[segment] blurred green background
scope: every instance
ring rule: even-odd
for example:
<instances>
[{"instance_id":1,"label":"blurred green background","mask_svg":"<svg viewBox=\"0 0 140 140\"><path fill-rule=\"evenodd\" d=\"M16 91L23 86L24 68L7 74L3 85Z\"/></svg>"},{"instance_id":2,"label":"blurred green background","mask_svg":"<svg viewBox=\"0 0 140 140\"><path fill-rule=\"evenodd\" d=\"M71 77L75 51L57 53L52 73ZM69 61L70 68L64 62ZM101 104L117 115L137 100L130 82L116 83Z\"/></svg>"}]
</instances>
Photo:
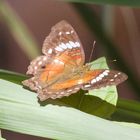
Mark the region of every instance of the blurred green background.
<instances>
[{"instance_id":1,"label":"blurred green background","mask_svg":"<svg viewBox=\"0 0 140 140\"><path fill-rule=\"evenodd\" d=\"M70 3L62 1L52 0L40 0L42 1L34 0L26 1L12 0L8 0L6 1L0 1L0 68L25 74L30 61L38 55L41 54L41 50L42 44L45 38L49 33L52 26L58 22L64 19L68 21L75 29L78 33L85 50L86 58L86 62L90 61L89 60L89 56L93 46L93 41L96 40L96 46L93 55L92 60L102 56L106 57L111 68L120 70L126 73L129 78L126 82L119 85L118 89L119 97L138 100L139 102L140 96L140 88L139 84L140 74L140 63L139 65L140 57L140 31L140 10L136 7L134 8L126 6L104 5L77 3ZM34 140L39 138L33 137L29 137L25 135L21 135L6 131L2 134L9 140L14 139L14 140L19 139L27 139ZM133 5L137 5L134 0Z\"/></svg>"}]
</instances>

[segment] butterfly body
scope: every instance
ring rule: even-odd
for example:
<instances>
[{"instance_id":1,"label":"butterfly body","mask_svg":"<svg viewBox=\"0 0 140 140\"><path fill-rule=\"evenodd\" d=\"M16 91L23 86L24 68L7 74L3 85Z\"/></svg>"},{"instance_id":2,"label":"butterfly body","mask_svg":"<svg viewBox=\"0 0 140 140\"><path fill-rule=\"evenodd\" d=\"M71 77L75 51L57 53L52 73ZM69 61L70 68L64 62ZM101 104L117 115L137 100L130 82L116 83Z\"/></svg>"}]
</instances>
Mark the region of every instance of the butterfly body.
<instances>
[{"instance_id":1,"label":"butterfly body","mask_svg":"<svg viewBox=\"0 0 140 140\"><path fill-rule=\"evenodd\" d=\"M38 94L38 96L42 101L47 99L50 98L54 99L63 97L64 96L68 96L71 94L75 93L79 90L81 89L85 90L94 89L100 88L109 85L117 85L123 81L127 79L127 76L123 73L116 71L104 69L98 69L96 70L90 69L90 65L86 64L87 65L84 65L85 57L84 51L81 43L78 37L78 36L72 26L65 21L61 21L53 27L50 34L49 35L45 40L43 46L42 51L44 55L38 57L31 62L28 68L27 74L33 75L33 77L24 81L23 82L24 85L29 87L32 90L36 91Z\"/></svg>"}]
</instances>

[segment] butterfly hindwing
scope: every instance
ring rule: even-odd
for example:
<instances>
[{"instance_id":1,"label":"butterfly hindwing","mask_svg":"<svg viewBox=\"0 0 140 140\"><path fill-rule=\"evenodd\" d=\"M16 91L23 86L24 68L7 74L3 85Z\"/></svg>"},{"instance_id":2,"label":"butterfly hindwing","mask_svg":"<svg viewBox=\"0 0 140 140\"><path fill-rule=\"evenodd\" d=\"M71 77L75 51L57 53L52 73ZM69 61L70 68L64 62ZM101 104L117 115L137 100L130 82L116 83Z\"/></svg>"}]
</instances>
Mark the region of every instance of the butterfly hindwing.
<instances>
[{"instance_id":1,"label":"butterfly hindwing","mask_svg":"<svg viewBox=\"0 0 140 140\"><path fill-rule=\"evenodd\" d=\"M68 96L77 92L81 89L79 88L81 87L76 86L69 88L60 90L56 91L58 90L54 91L56 90L49 90L45 89L41 90L38 91L38 96L41 101L43 101L50 98L53 99L61 98L67 96Z\"/></svg>"},{"instance_id":2,"label":"butterfly hindwing","mask_svg":"<svg viewBox=\"0 0 140 140\"><path fill-rule=\"evenodd\" d=\"M118 71L105 69L98 69L94 70L88 70L84 71L84 70L80 72L78 70L75 74L75 75L63 81L59 81L53 84L50 88L52 90L58 91L61 90L68 89L72 87L77 87L75 86L82 88L84 90L92 89L96 89L107 86L113 85L117 85L126 80L127 78L127 76L123 73Z\"/></svg>"},{"instance_id":3,"label":"butterfly hindwing","mask_svg":"<svg viewBox=\"0 0 140 140\"><path fill-rule=\"evenodd\" d=\"M93 77L90 78L92 79L87 82L89 83L84 83L82 86L83 91L84 90L97 89L98 89L102 87L110 86L112 85L116 85L116 86L121 83L127 79L127 75L119 71L114 70L110 70L107 69L103 70L99 70L99 72L97 75L94 75L94 72L95 70L93 70ZM96 73L97 73L98 70L96 70Z\"/></svg>"},{"instance_id":4,"label":"butterfly hindwing","mask_svg":"<svg viewBox=\"0 0 140 140\"><path fill-rule=\"evenodd\" d=\"M54 99L63 97L64 96L68 96L80 90L81 89L86 90L99 89L99 88L113 85L117 85L126 80L127 78L126 74L123 73L118 71L105 69L96 69L98 70L86 71L85 72L78 74L77 72L77 75L61 82L56 83L49 88L47 89L41 90L38 95L41 100L44 100L50 98Z\"/></svg>"}]
</instances>

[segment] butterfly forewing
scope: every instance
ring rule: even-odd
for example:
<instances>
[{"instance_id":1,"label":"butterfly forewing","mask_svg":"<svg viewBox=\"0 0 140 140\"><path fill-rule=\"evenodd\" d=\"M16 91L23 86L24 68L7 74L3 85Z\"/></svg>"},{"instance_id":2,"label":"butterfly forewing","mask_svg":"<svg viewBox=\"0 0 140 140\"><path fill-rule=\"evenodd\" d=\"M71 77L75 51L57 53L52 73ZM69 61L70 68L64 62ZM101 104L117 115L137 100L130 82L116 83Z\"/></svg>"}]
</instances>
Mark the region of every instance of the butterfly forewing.
<instances>
[{"instance_id":1,"label":"butterfly forewing","mask_svg":"<svg viewBox=\"0 0 140 140\"><path fill-rule=\"evenodd\" d=\"M51 60L49 55L45 55L47 56L40 56L35 59L32 61L31 60L29 67L28 65L28 69L26 73L27 74L28 74L32 75L30 74L35 75L41 72L42 72L43 69Z\"/></svg>"},{"instance_id":2,"label":"butterfly forewing","mask_svg":"<svg viewBox=\"0 0 140 140\"><path fill-rule=\"evenodd\" d=\"M83 65L85 60L85 56L83 48L81 43L77 34L71 25L67 23L67 22L63 20L64 21L62 21L58 23L54 26L53 26L49 35L50 36L47 36L43 44L42 52L46 55L50 54L51 55L59 56L65 53L67 56L68 57L75 63L75 67ZM72 66L73 68L73 65Z\"/></svg>"}]
</instances>

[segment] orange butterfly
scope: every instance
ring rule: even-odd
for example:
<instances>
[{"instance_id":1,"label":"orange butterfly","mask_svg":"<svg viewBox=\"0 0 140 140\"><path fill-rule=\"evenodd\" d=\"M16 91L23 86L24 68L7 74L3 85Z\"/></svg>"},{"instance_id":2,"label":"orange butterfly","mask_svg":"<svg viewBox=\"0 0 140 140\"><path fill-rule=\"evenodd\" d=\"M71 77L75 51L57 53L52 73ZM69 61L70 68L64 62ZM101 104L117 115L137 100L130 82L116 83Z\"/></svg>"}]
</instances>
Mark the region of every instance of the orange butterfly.
<instances>
[{"instance_id":1,"label":"orange butterfly","mask_svg":"<svg viewBox=\"0 0 140 140\"><path fill-rule=\"evenodd\" d=\"M24 85L37 92L39 97L41 101L51 98L53 99L60 98L64 96L68 96L74 93L75 93L81 89L85 90L94 89L100 88L109 85L117 85L127 79L127 77L124 73L117 71L104 69L90 70L90 65L84 65L85 60L85 56L83 48L78 36L72 26L65 21L62 21L58 23L53 27L52 28L51 32L46 38L43 45L42 51L44 55L38 57L32 61L31 62L28 68L27 74L33 75L33 77L22 82L23 84Z\"/></svg>"}]
</instances>

